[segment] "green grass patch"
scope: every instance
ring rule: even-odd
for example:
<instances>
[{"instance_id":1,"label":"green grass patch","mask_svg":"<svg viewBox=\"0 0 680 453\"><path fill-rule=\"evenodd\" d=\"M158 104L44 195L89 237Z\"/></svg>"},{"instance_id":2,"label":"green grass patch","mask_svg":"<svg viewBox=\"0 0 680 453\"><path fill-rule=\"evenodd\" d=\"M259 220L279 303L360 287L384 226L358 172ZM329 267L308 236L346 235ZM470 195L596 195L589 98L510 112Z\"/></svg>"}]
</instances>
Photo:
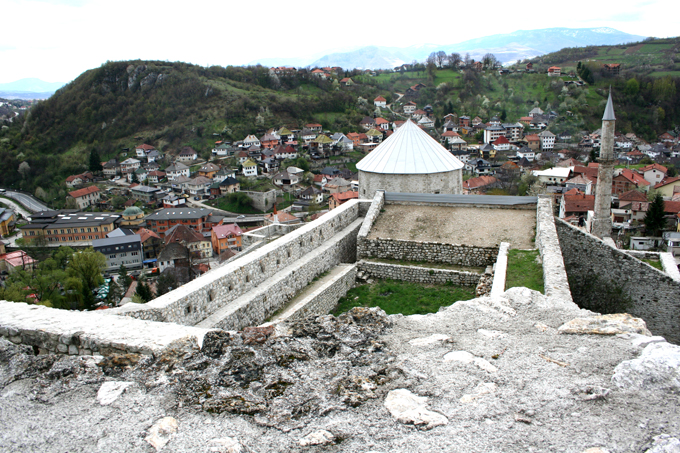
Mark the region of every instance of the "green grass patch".
<instances>
[{"instance_id":1,"label":"green grass patch","mask_svg":"<svg viewBox=\"0 0 680 453\"><path fill-rule=\"evenodd\" d=\"M536 261L539 254L539 250L523 250L511 249L508 253L508 266L506 276L506 289L513 287L526 287L544 293L543 273L542 264Z\"/></svg>"},{"instance_id":2,"label":"green grass patch","mask_svg":"<svg viewBox=\"0 0 680 453\"><path fill-rule=\"evenodd\" d=\"M663 271L663 267L660 261L659 260L649 259L642 259L640 260L646 263L659 270Z\"/></svg>"},{"instance_id":3,"label":"green grass patch","mask_svg":"<svg viewBox=\"0 0 680 453\"><path fill-rule=\"evenodd\" d=\"M345 297L340 300L334 312L335 315L341 314L354 307L380 307L388 314L396 314L400 313L405 315L435 313L443 306L448 306L460 300L468 300L474 298L474 288L443 285L427 285L391 280L380 280L373 284L362 285L351 289Z\"/></svg>"}]
</instances>

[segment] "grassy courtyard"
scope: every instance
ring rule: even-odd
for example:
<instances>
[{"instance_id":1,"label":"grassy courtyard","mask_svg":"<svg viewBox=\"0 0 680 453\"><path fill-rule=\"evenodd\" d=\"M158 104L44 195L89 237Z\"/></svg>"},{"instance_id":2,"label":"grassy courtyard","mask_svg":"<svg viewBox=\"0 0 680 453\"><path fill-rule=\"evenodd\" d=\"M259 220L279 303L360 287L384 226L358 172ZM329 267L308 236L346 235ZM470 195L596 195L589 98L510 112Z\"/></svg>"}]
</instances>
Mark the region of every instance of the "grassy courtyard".
<instances>
[{"instance_id":1,"label":"grassy courtyard","mask_svg":"<svg viewBox=\"0 0 680 453\"><path fill-rule=\"evenodd\" d=\"M537 259L539 255L539 250L525 250L511 249L508 253L508 266L506 276L506 289L513 287L526 287L544 293L543 271L542 265Z\"/></svg>"},{"instance_id":2,"label":"grassy courtyard","mask_svg":"<svg viewBox=\"0 0 680 453\"><path fill-rule=\"evenodd\" d=\"M448 306L460 300L468 300L474 298L474 288L445 285L428 285L392 280L379 280L374 283L362 285L351 289L345 297L340 300L333 314L338 315L354 307L380 307L388 314L396 314L400 313L405 315L435 313L443 306Z\"/></svg>"}]
</instances>

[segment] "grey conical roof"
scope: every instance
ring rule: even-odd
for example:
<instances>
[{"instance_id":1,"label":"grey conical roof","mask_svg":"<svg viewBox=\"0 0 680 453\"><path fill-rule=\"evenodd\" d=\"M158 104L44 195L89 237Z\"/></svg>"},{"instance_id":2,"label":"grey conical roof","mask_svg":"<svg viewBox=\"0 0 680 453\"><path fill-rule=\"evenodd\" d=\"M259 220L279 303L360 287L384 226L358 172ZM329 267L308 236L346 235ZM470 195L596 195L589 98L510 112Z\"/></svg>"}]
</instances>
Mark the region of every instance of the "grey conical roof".
<instances>
[{"instance_id":1,"label":"grey conical roof","mask_svg":"<svg viewBox=\"0 0 680 453\"><path fill-rule=\"evenodd\" d=\"M359 162L356 166L358 170L366 172L386 174L425 174L447 172L464 168L464 164L450 153L434 139L409 119L394 133Z\"/></svg>"},{"instance_id":2,"label":"grey conical roof","mask_svg":"<svg viewBox=\"0 0 680 453\"><path fill-rule=\"evenodd\" d=\"M616 120L613 107L613 105L611 93L611 89L610 89L607 103L604 114L602 119L603 121Z\"/></svg>"}]
</instances>

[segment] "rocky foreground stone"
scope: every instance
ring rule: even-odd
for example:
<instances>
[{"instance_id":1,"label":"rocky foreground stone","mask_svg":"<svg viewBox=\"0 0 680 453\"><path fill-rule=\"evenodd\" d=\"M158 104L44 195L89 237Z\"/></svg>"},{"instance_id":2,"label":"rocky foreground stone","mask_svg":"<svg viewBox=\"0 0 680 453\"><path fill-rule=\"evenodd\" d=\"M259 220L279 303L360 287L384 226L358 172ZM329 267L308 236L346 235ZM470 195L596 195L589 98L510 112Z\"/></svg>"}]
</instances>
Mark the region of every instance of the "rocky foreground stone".
<instances>
[{"instance_id":1,"label":"rocky foreground stone","mask_svg":"<svg viewBox=\"0 0 680 453\"><path fill-rule=\"evenodd\" d=\"M574 451L645 452L676 451L680 448L679 381L680 348L648 335L641 321L626 316L602 318L574 306L554 308L542 294L518 287L498 297L482 297L452 305L433 315L387 316L379 309L356 308L336 318L330 315L236 332L216 331L206 335L202 345L180 340L156 355L67 356L34 354L33 349L0 339L0 451L44 452L57 451L169 451L250 452L315 451L390 452Z\"/></svg>"}]
</instances>

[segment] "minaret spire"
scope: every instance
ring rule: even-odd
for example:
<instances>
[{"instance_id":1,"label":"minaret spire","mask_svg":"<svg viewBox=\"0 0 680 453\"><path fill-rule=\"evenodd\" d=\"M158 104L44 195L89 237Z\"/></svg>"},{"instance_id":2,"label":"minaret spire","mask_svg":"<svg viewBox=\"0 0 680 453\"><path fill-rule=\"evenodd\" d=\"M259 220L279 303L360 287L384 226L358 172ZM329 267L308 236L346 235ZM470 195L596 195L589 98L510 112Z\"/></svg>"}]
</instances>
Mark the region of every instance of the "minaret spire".
<instances>
[{"instance_id":1,"label":"minaret spire","mask_svg":"<svg viewBox=\"0 0 680 453\"><path fill-rule=\"evenodd\" d=\"M594 210L594 216L591 225L591 233L601 238L607 237L611 237L612 226L611 213L611 203L612 183L614 164L614 143L615 117L611 92L611 86L610 89L608 99L602 120L602 128L600 154L598 161L599 165Z\"/></svg>"}]
</instances>

